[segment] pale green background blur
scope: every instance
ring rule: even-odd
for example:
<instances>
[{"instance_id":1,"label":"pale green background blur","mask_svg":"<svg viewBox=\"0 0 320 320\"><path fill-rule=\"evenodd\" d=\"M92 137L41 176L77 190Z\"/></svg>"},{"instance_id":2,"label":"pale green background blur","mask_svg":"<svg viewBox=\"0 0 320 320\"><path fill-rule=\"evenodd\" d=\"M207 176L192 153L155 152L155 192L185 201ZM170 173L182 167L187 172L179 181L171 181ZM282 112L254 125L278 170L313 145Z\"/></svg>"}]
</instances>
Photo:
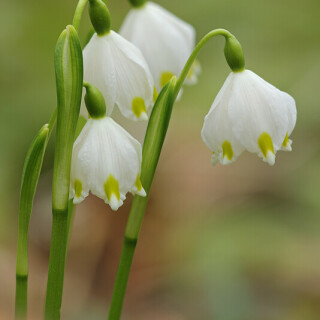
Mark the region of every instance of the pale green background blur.
<instances>
[{"instance_id":1,"label":"pale green background blur","mask_svg":"<svg viewBox=\"0 0 320 320\"><path fill-rule=\"evenodd\" d=\"M248 68L296 98L299 119L293 135L293 153L278 152L275 167L269 167L254 155L245 153L231 166L210 166L210 152L201 140L200 133L204 117L229 71L223 57L223 39L215 39L206 46L199 57L203 70L198 86L185 88L183 97L175 106L168 134L152 190L149 204L134 262L125 303L123 320L183 320L187 319L222 320L307 320L320 319L320 97L319 79L320 69L320 0L222 0L173 1L165 0L158 3L195 26L198 39L213 28L222 27L229 29L242 43ZM27 148L40 126L48 120L56 102L53 56L56 40L63 28L71 22L76 1L0 0L0 173L0 319L12 319L14 307L15 264L20 177ZM131 200L131 195L118 213L114 213L98 199L92 197L77 207L67 263L62 311L62 319L105 319L119 257L125 224ZM51 142L46 156L30 225L29 319L41 319L44 305L51 225L50 198L53 146ZM114 30L118 29L129 7L125 0L109 0ZM80 37L84 39L89 23L86 13Z\"/></svg>"}]
</instances>

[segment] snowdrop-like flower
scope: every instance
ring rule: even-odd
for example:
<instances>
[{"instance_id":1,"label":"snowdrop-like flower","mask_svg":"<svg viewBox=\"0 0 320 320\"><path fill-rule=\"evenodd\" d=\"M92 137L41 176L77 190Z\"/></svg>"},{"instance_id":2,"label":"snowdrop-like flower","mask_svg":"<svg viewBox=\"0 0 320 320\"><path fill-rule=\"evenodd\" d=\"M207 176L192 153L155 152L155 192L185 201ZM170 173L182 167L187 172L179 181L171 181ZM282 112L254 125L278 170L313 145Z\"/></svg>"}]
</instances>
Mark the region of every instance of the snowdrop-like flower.
<instances>
[{"instance_id":1,"label":"snowdrop-like flower","mask_svg":"<svg viewBox=\"0 0 320 320\"><path fill-rule=\"evenodd\" d=\"M105 115L105 106L103 98L97 89L89 84L85 84L87 91L85 99L88 110L91 117L87 122L76 140L74 144L72 156L70 198L73 198L73 203L79 203L85 199L90 192L104 200L113 210L117 210L123 203L128 192L142 196L146 195L140 180L140 175L142 156L142 151L140 143L112 119Z\"/></svg>"},{"instance_id":2,"label":"snowdrop-like flower","mask_svg":"<svg viewBox=\"0 0 320 320\"><path fill-rule=\"evenodd\" d=\"M118 34L110 29L110 17L109 12L104 2L100 0L91 0L89 4L90 19L96 32L92 37L83 51L84 77L84 81L89 82L98 88L103 95L108 108L107 115L110 115L115 105L117 105L123 115L128 118L134 120L147 120L147 110L153 104L154 86L152 76L146 61L141 52L138 48ZM82 115L87 116L84 103L82 105Z\"/></svg>"},{"instance_id":3,"label":"snowdrop-like flower","mask_svg":"<svg viewBox=\"0 0 320 320\"><path fill-rule=\"evenodd\" d=\"M154 88L153 79L148 66L143 56L138 48L115 32L111 31L105 35L101 36L94 34L90 41L83 51L84 73L84 80L89 82L96 86L102 93L108 107L107 114L111 114L114 106L117 105L123 115L128 118L134 120L147 120L147 111L153 101L153 96Z\"/></svg>"},{"instance_id":4,"label":"snowdrop-like flower","mask_svg":"<svg viewBox=\"0 0 320 320\"><path fill-rule=\"evenodd\" d=\"M215 164L219 161L223 164L227 164L232 162L245 150L255 153L265 161L271 165L275 164L275 155L278 150L286 150L290 151L292 141L288 139L292 132L296 122L296 107L294 99L288 94L281 91L264 80L250 70L243 70L239 72L231 72L213 103L211 108L205 119L201 135L204 142L213 152L212 159L212 163Z\"/></svg>"},{"instance_id":5,"label":"snowdrop-like flower","mask_svg":"<svg viewBox=\"0 0 320 320\"><path fill-rule=\"evenodd\" d=\"M183 68L195 45L195 30L191 25L183 21L160 6L152 2L146 2L145 4L135 7L129 12L122 25L120 30L120 34L137 46L142 52L148 63L155 82L155 86L158 91L170 80L173 75L179 76ZM200 65L197 61L186 79L186 83L192 84L197 81L197 75L201 70Z\"/></svg>"}]
</instances>

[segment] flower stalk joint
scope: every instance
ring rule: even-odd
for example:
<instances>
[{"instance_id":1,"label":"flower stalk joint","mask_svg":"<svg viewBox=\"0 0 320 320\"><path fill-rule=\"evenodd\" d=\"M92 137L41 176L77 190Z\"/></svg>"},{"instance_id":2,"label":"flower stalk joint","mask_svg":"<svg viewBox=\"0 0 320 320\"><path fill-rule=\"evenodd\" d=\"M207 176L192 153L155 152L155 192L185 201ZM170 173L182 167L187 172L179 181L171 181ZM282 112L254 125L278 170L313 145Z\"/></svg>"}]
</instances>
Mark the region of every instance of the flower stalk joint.
<instances>
[{"instance_id":1,"label":"flower stalk joint","mask_svg":"<svg viewBox=\"0 0 320 320\"><path fill-rule=\"evenodd\" d=\"M89 0L89 13L91 22L96 32L99 36L102 36L110 32L111 26L111 20L109 11L107 7L103 1L101 0Z\"/></svg>"},{"instance_id":2,"label":"flower stalk joint","mask_svg":"<svg viewBox=\"0 0 320 320\"><path fill-rule=\"evenodd\" d=\"M129 1L133 7L142 7L146 2L146 0L129 0Z\"/></svg>"},{"instance_id":3,"label":"flower stalk joint","mask_svg":"<svg viewBox=\"0 0 320 320\"><path fill-rule=\"evenodd\" d=\"M239 41L232 35L226 37L226 40L224 50L225 57L226 59L228 64L233 72L239 72L244 70L245 68L245 61L241 45Z\"/></svg>"},{"instance_id":4,"label":"flower stalk joint","mask_svg":"<svg viewBox=\"0 0 320 320\"><path fill-rule=\"evenodd\" d=\"M106 104L103 96L99 90L94 86L88 82L84 82L83 85L86 89L86 93L84 99L88 112L91 118L96 119L103 118L106 114Z\"/></svg>"}]
</instances>

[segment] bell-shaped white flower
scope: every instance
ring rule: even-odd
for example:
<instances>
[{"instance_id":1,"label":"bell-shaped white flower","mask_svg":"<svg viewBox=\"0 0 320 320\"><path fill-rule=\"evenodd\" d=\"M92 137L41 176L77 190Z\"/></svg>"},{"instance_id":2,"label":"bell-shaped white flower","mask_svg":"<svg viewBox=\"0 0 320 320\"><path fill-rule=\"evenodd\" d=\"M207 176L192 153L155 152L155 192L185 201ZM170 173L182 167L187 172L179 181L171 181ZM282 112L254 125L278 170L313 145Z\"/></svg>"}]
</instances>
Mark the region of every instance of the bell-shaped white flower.
<instances>
[{"instance_id":1,"label":"bell-shaped white flower","mask_svg":"<svg viewBox=\"0 0 320 320\"><path fill-rule=\"evenodd\" d=\"M141 144L119 125L109 117L105 116L99 119L90 118L87 122L74 144L72 157L71 178L71 190L70 195L74 203L79 203L85 199L90 192L104 200L113 210L117 210L123 203L126 198L127 192L144 196L146 195L140 180L140 174L142 155Z\"/></svg>"},{"instance_id":2,"label":"bell-shaped white flower","mask_svg":"<svg viewBox=\"0 0 320 320\"><path fill-rule=\"evenodd\" d=\"M107 107L107 115L110 115L115 105L117 105L123 115L128 118L134 120L147 120L147 110L153 104L154 85L152 76L146 61L139 49L114 31L111 31L103 35L94 34L93 36L83 51L84 75L84 80L94 85L100 90L104 97ZM83 102L81 115L88 116Z\"/></svg>"},{"instance_id":3,"label":"bell-shaped white flower","mask_svg":"<svg viewBox=\"0 0 320 320\"><path fill-rule=\"evenodd\" d=\"M205 118L201 134L204 142L213 151L212 162L214 165L219 159L222 164L227 164L233 161L245 150L256 153L265 161L272 165L275 163L275 155L278 150L291 150L291 141L289 137L292 132L296 122L296 107L294 99L288 94L281 91L264 80L250 70L244 70L240 72L231 72L217 96L209 112Z\"/></svg>"},{"instance_id":4,"label":"bell-shaped white flower","mask_svg":"<svg viewBox=\"0 0 320 320\"><path fill-rule=\"evenodd\" d=\"M143 6L132 8L124 20L119 33L134 44L141 50L149 65L152 74L154 78L155 86L158 91L170 80L173 75L179 76L183 68L195 45L195 30L191 25L183 21L160 6L152 2L146 2ZM185 82L191 84L196 82L197 76L201 69L199 63L196 61Z\"/></svg>"}]
</instances>

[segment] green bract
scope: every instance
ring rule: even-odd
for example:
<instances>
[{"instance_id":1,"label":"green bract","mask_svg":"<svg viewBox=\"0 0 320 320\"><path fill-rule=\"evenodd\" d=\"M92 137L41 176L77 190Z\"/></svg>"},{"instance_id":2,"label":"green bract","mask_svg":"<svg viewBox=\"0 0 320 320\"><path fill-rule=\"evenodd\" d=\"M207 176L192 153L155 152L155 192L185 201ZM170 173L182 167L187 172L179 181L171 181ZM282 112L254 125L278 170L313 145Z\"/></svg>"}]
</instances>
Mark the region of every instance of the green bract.
<instances>
[{"instance_id":1,"label":"green bract","mask_svg":"<svg viewBox=\"0 0 320 320\"><path fill-rule=\"evenodd\" d=\"M100 91L94 86L87 82L84 82L83 85L86 89L86 93L84 98L87 109L89 114L92 118L97 119L104 117L106 114L106 106L104 98Z\"/></svg>"},{"instance_id":2,"label":"green bract","mask_svg":"<svg viewBox=\"0 0 320 320\"><path fill-rule=\"evenodd\" d=\"M59 38L56 46L55 55L55 65L58 107L56 142L54 165L53 180L53 208L59 210L63 210L67 207L69 192L70 165L73 145L76 128L79 116L83 79L83 70L82 51L77 33L73 26L68 26L62 33Z\"/></svg>"},{"instance_id":3,"label":"green bract","mask_svg":"<svg viewBox=\"0 0 320 320\"><path fill-rule=\"evenodd\" d=\"M232 35L230 36L226 36L225 38L226 40L224 50L225 57L227 61L228 64L234 73L235 72L243 71L245 67L245 61L241 45L237 39Z\"/></svg>"},{"instance_id":4,"label":"green bract","mask_svg":"<svg viewBox=\"0 0 320 320\"><path fill-rule=\"evenodd\" d=\"M176 77L173 77L161 91L155 103L149 121L143 146L142 154L142 158L141 181L147 194L148 195L159 158L168 127L174 102L174 90L176 82Z\"/></svg>"},{"instance_id":5,"label":"green bract","mask_svg":"<svg viewBox=\"0 0 320 320\"><path fill-rule=\"evenodd\" d=\"M132 239L137 238L143 218L144 210L138 210L142 207L145 208L148 198L151 186L162 148L167 131L171 115L174 102L174 92L176 81L176 77L173 77L165 86L161 91L155 103L149 120L142 151L142 163L140 180L147 194L146 197L135 196L133 202L131 210L132 214L130 214L127 225L126 236Z\"/></svg>"},{"instance_id":6,"label":"green bract","mask_svg":"<svg viewBox=\"0 0 320 320\"><path fill-rule=\"evenodd\" d=\"M110 15L108 8L102 0L89 0L89 13L91 21L92 24L96 32L99 36L102 36L110 32L110 28L111 24Z\"/></svg>"}]
</instances>

